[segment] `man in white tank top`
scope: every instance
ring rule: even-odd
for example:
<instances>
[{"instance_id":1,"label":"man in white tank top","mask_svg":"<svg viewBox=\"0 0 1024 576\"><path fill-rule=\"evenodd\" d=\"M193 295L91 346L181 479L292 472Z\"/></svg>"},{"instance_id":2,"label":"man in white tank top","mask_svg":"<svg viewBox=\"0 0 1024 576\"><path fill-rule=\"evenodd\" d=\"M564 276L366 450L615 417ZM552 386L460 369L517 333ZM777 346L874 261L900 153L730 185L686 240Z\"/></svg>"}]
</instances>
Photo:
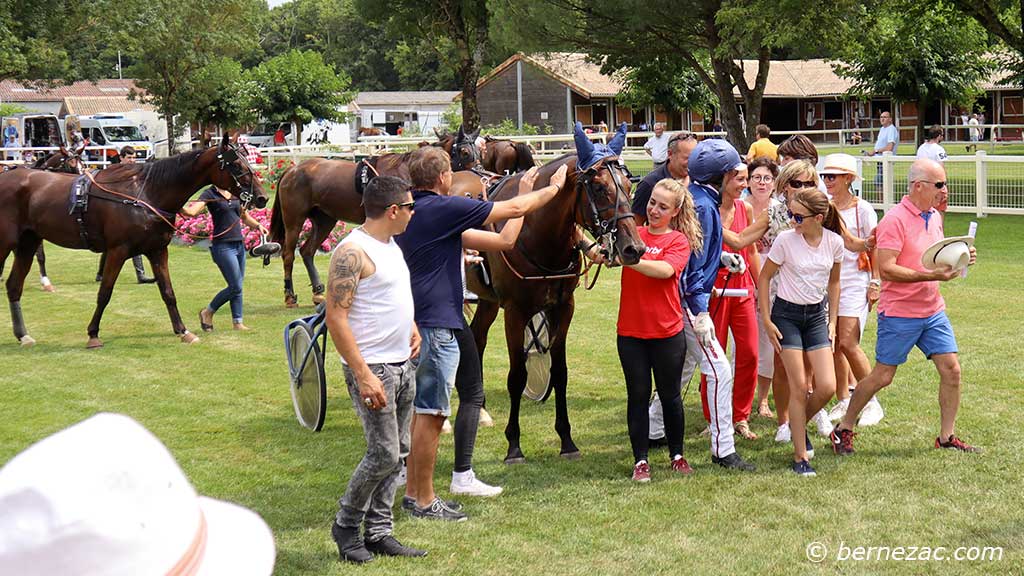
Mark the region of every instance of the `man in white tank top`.
<instances>
[{"instance_id":1,"label":"man in white tank top","mask_svg":"<svg viewBox=\"0 0 1024 576\"><path fill-rule=\"evenodd\" d=\"M392 507L402 460L409 452L411 422L415 392L415 370L409 359L419 352L420 337L414 322L414 308L408 267L393 236L405 230L412 216L415 203L407 183L396 177L377 177L369 183L364 193L365 223L351 232L335 250L331 258L326 306L326 323L343 364L346 381L355 410L361 420L367 445L367 452L352 474L332 528L332 536L338 547L340 559L357 563L369 562L376 555L419 557L427 552L402 545L393 536ZM365 542L360 536L360 526L364 526Z\"/></svg>"}]
</instances>

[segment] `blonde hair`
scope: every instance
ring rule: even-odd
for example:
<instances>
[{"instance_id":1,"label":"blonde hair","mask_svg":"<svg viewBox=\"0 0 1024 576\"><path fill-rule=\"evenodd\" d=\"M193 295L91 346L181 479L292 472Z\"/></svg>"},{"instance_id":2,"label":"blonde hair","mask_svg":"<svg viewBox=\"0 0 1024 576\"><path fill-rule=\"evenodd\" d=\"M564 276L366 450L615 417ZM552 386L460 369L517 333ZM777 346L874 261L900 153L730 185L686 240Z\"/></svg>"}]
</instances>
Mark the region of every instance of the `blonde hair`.
<instances>
[{"instance_id":1,"label":"blonde hair","mask_svg":"<svg viewBox=\"0 0 1024 576\"><path fill-rule=\"evenodd\" d=\"M687 189L680 181L670 178L665 178L656 183L655 189L660 187L670 193L675 199L675 204L679 211L672 219L670 223L671 228L684 234L688 241L692 252L697 253L701 252L703 248L703 231L696 216L693 198Z\"/></svg>"},{"instance_id":2,"label":"blonde hair","mask_svg":"<svg viewBox=\"0 0 1024 576\"><path fill-rule=\"evenodd\" d=\"M789 163L783 167L775 181L775 196L784 202L788 204L788 199L786 195L786 188L792 180L800 179L804 174L809 174L813 180L818 181L818 175L814 165L806 160L796 160Z\"/></svg>"}]
</instances>

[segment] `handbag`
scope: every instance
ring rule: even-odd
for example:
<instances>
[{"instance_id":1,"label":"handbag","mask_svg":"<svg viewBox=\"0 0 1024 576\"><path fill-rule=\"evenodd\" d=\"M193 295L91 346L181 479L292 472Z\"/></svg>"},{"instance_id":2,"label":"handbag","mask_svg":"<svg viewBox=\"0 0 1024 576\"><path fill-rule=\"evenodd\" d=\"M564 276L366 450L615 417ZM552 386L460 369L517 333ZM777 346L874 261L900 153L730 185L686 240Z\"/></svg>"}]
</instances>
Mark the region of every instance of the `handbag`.
<instances>
[{"instance_id":1,"label":"handbag","mask_svg":"<svg viewBox=\"0 0 1024 576\"><path fill-rule=\"evenodd\" d=\"M862 271L871 272L873 265L871 258L870 251L864 251L859 253L858 252L857 265L858 270ZM859 217L859 203L855 207L855 213L858 237L861 237L862 232Z\"/></svg>"}]
</instances>

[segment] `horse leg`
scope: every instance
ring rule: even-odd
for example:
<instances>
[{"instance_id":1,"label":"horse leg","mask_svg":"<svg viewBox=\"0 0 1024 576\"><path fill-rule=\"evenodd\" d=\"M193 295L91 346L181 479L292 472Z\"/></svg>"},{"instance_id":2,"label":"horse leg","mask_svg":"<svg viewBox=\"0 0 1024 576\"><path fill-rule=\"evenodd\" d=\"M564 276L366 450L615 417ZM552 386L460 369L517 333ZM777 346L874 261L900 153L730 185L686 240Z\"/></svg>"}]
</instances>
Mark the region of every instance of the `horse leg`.
<instances>
[{"instance_id":1,"label":"horse leg","mask_svg":"<svg viewBox=\"0 0 1024 576\"><path fill-rule=\"evenodd\" d=\"M292 276L299 231L301 228L301 224L296 227L286 223L286 231L281 253L284 272L284 282L285 302L286 308L294 308L298 306L297 301L297 297L294 292Z\"/></svg>"},{"instance_id":2,"label":"horse leg","mask_svg":"<svg viewBox=\"0 0 1024 576\"><path fill-rule=\"evenodd\" d=\"M556 406L555 429L561 440L561 456L568 459L576 459L580 458L580 453L571 436L571 427L568 415L567 402L567 376L566 343L567 333L574 311L574 302L572 298L549 312L549 320L555 329L550 348L551 360L550 378L552 387L555 393Z\"/></svg>"},{"instance_id":3,"label":"horse leg","mask_svg":"<svg viewBox=\"0 0 1024 576\"><path fill-rule=\"evenodd\" d=\"M319 211L314 210L310 216L312 227L309 237L299 250L311 282L313 296L312 300L315 305L324 301L324 295L325 287L321 281L314 260L316 252L329 235L338 222Z\"/></svg>"},{"instance_id":4,"label":"horse leg","mask_svg":"<svg viewBox=\"0 0 1024 576\"><path fill-rule=\"evenodd\" d=\"M509 418L505 431L506 438L509 445L504 464L516 464L525 462L525 457L522 453L520 443L521 431L519 423L519 416L522 394L525 389L527 380L526 357L524 350L524 332L527 320L521 312L509 306L505 311L505 333L508 350L510 368L507 378L507 387L510 397L510 407Z\"/></svg>"},{"instance_id":5,"label":"horse leg","mask_svg":"<svg viewBox=\"0 0 1024 576\"><path fill-rule=\"evenodd\" d=\"M43 290L49 292L54 292L55 289L48 277L46 270L46 259L43 244L41 241L35 255L36 259L39 266L40 280Z\"/></svg>"},{"instance_id":6,"label":"horse leg","mask_svg":"<svg viewBox=\"0 0 1024 576\"><path fill-rule=\"evenodd\" d=\"M97 305L87 329L88 338L87 349L102 348L103 344L98 336L100 322L104 311L110 300L113 289L124 262L128 257L127 249L119 247L107 250L101 282L97 295Z\"/></svg>"},{"instance_id":7,"label":"horse leg","mask_svg":"<svg viewBox=\"0 0 1024 576\"><path fill-rule=\"evenodd\" d=\"M154 273L160 293L168 312L174 333L179 336L183 343L190 344L199 342L199 337L188 331L183 322L178 309L175 295L169 274L168 257L168 250L166 246L154 252L146 254Z\"/></svg>"},{"instance_id":8,"label":"horse leg","mask_svg":"<svg viewBox=\"0 0 1024 576\"><path fill-rule=\"evenodd\" d=\"M14 250L15 257L11 272L6 282L6 288L12 320L13 334L22 346L31 346L36 342L26 331L20 301L23 290L25 278L30 270L34 254L42 239L30 232L26 232L20 239ZM5 253L1 259L6 260Z\"/></svg>"}]
</instances>

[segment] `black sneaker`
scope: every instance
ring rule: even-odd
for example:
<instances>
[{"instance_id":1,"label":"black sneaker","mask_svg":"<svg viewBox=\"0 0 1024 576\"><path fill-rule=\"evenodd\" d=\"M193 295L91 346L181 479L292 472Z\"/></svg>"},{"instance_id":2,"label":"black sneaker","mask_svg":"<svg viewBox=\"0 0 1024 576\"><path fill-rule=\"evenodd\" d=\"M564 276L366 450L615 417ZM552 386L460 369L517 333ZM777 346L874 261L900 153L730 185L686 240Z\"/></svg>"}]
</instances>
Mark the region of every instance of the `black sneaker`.
<instances>
[{"instance_id":1,"label":"black sneaker","mask_svg":"<svg viewBox=\"0 0 1024 576\"><path fill-rule=\"evenodd\" d=\"M433 501L429 506L422 508L415 506L411 512L413 517L420 518L460 522L468 520L468 516L464 513L448 507L446 503L439 498L435 497Z\"/></svg>"},{"instance_id":2,"label":"black sneaker","mask_svg":"<svg viewBox=\"0 0 1024 576\"><path fill-rule=\"evenodd\" d=\"M401 509L411 512L415 508L416 502L414 498L407 496L402 496ZM453 500L445 500L444 503L447 507L457 512L461 512L463 508L462 504Z\"/></svg>"},{"instance_id":3,"label":"black sneaker","mask_svg":"<svg viewBox=\"0 0 1024 576\"><path fill-rule=\"evenodd\" d=\"M730 470L731 469L752 472L756 470L756 466L744 460L735 452L733 453L721 458L712 456L712 462Z\"/></svg>"},{"instance_id":4,"label":"black sneaker","mask_svg":"<svg viewBox=\"0 0 1024 576\"><path fill-rule=\"evenodd\" d=\"M813 459L815 454L814 448L811 442L809 435L805 433L805 442L806 446L807 460Z\"/></svg>"},{"instance_id":5,"label":"black sneaker","mask_svg":"<svg viewBox=\"0 0 1024 576\"><path fill-rule=\"evenodd\" d=\"M340 526L334 521L331 531L332 537L338 547L340 560L360 564L372 561L374 557L366 547L361 539L358 528L345 528Z\"/></svg>"},{"instance_id":6,"label":"black sneaker","mask_svg":"<svg viewBox=\"0 0 1024 576\"><path fill-rule=\"evenodd\" d=\"M380 555L406 557L423 557L427 555L427 551L413 548L404 545L397 541L391 534L379 540L373 541L366 541L365 546L371 553Z\"/></svg>"},{"instance_id":7,"label":"black sneaker","mask_svg":"<svg viewBox=\"0 0 1024 576\"><path fill-rule=\"evenodd\" d=\"M150 284L158 282L155 277L141 276L137 276L137 284Z\"/></svg>"},{"instance_id":8,"label":"black sneaker","mask_svg":"<svg viewBox=\"0 0 1024 576\"><path fill-rule=\"evenodd\" d=\"M816 471L810 465L807 460L802 460L798 462L793 462L792 468L793 472L803 477L812 477L816 476Z\"/></svg>"}]
</instances>

